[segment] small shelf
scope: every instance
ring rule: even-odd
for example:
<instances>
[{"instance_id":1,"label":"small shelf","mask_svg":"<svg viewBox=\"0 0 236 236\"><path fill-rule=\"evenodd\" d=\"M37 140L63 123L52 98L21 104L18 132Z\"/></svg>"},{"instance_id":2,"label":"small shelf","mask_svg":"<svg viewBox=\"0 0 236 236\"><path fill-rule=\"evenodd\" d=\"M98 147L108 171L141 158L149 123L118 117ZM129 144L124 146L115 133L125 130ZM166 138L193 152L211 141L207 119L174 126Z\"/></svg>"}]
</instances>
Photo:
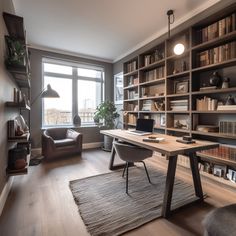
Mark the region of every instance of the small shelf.
<instances>
[{"instance_id":1,"label":"small shelf","mask_svg":"<svg viewBox=\"0 0 236 236\"><path fill-rule=\"evenodd\" d=\"M157 113L162 114L163 114L166 112L164 111L139 111L139 113L146 113L159 114Z\"/></svg>"},{"instance_id":2,"label":"small shelf","mask_svg":"<svg viewBox=\"0 0 236 236\"><path fill-rule=\"evenodd\" d=\"M197 45L193 47L192 46L192 50L196 50L198 51L210 48L211 47L213 47L225 42L226 41L232 40L236 38L236 31L232 31L234 32L231 32L225 35L222 35L222 36L211 40Z\"/></svg>"},{"instance_id":3,"label":"small shelf","mask_svg":"<svg viewBox=\"0 0 236 236\"><path fill-rule=\"evenodd\" d=\"M198 91L192 92L192 95L196 95L209 94L213 94L218 93L216 94L221 93L229 93L236 92L236 87L231 87L233 88L218 89L214 89L208 90Z\"/></svg>"},{"instance_id":4,"label":"small shelf","mask_svg":"<svg viewBox=\"0 0 236 236\"><path fill-rule=\"evenodd\" d=\"M157 67L164 66L165 64L165 59L161 59L163 60L160 60L146 66L141 67L139 70L142 71L153 69Z\"/></svg>"},{"instance_id":5,"label":"small shelf","mask_svg":"<svg viewBox=\"0 0 236 236\"><path fill-rule=\"evenodd\" d=\"M179 110L169 111L170 110L166 111L168 113L173 114L171 113L182 114L186 114L191 112L189 111L185 111Z\"/></svg>"},{"instance_id":6,"label":"small shelf","mask_svg":"<svg viewBox=\"0 0 236 236\"><path fill-rule=\"evenodd\" d=\"M123 76L126 77L124 76L129 76L133 75L138 74L138 70L135 70L124 74Z\"/></svg>"},{"instance_id":7,"label":"small shelf","mask_svg":"<svg viewBox=\"0 0 236 236\"><path fill-rule=\"evenodd\" d=\"M170 98L175 97L182 97L189 96L189 93L184 93L180 94L172 94L165 96Z\"/></svg>"},{"instance_id":8,"label":"small shelf","mask_svg":"<svg viewBox=\"0 0 236 236\"><path fill-rule=\"evenodd\" d=\"M138 101L138 98L134 98L136 99L128 99L122 100L125 102L129 102Z\"/></svg>"},{"instance_id":9,"label":"small shelf","mask_svg":"<svg viewBox=\"0 0 236 236\"><path fill-rule=\"evenodd\" d=\"M160 127L154 126L154 129L165 130L165 127Z\"/></svg>"},{"instance_id":10,"label":"small shelf","mask_svg":"<svg viewBox=\"0 0 236 236\"><path fill-rule=\"evenodd\" d=\"M161 96L157 96L143 97L139 98L139 100L145 100L158 99L162 99L166 97L163 95Z\"/></svg>"},{"instance_id":11,"label":"small shelf","mask_svg":"<svg viewBox=\"0 0 236 236\"><path fill-rule=\"evenodd\" d=\"M181 129L175 128L166 128L167 131L182 132L183 133L190 133L190 130Z\"/></svg>"},{"instance_id":12,"label":"small shelf","mask_svg":"<svg viewBox=\"0 0 236 236\"><path fill-rule=\"evenodd\" d=\"M7 102L5 103L6 107L17 108L23 109L30 110L30 106L24 103L19 103L11 102Z\"/></svg>"},{"instance_id":13,"label":"small shelf","mask_svg":"<svg viewBox=\"0 0 236 236\"><path fill-rule=\"evenodd\" d=\"M182 77L189 75L190 71L191 70L187 70L187 71L180 72L175 74L168 75L167 78L169 79L173 78Z\"/></svg>"},{"instance_id":14,"label":"small shelf","mask_svg":"<svg viewBox=\"0 0 236 236\"><path fill-rule=\"evenodd\" d=\"M221 138L232 139L236 139L236 136L225 135L223 134L212 132L204 132L196 131L192 131L192 134L196 134L201 135L208 136Z\"/></svg>"},{"instance_id":15,"label":"small shelf","mask_svg":"<svg viewBox=\"0 0 236 236\"><path fill-rule=\"evenodd\" d=\"M160 78L158 79L157 79L149 81L143 82L139 84L140 86L145 85L149 85L163 83L165 82L165 78Z\"/></svg>"},{"instance_id":16,"label":"small shelf","mask_svg":"<svg viewBox=\"0 0 236 236\"><path fill-rule=\"evenodd\" d=\"M125 110L124 112L129 113L138 113L138 111Z\"/></svg>"},{"instance_id":17,"label":"small shelf","mask_svg":"<svg viewBox=\"0 0 236 236\"><path fill-rule=\"evenodd\" d=\"M208 66L197 67L193 69L192 68L192 72L200 72L210 70L219 68L229 66L236 64L236 58L232 58L234 59L226 60L226 61L213 64L207 65Z\"/></svg>"},{"instance_id":18,"label":"small shelf","mask_svg":"<svg viewBox=\"0 0 236 236\"><path fill-rule=\"evenodd\" d=\"M196 110L192 111L192 113L196 113L196 114L201 113L205 114L204 113L208 114L206 113L219 114L227 114L230 113L228 114L233 113L235 114L236 112L236 110L220 110L206 111L208 110L204 111L194 111Z\"/></svg>"},{"instance_id":19,"label":"small shelf","mask_svg":"<svg viewBox=\"0 0 236 236\"><path fill-rule=\"evenodd\" d=\"M25 168L16 170L12 170L7 168L6 171L8 176L11 176L24 175L28 173L29 164L30 160L30 154L28 154L27 157L27 164Z\"/></svg>"},{"instance_id":20,"label":"small shelf","mask_svg":"<svg viewBox=\"0 0 236 236\"><path fill-rule=\"evenodd\" d=\"M125 125L132 126L136 126L136 124L128 123Z\"/></svg>"},{"instance_id":21,"label":"small shelf","mask_svg":"<svg viewBox=\"0 0 236 236\"><path fill-rule=\"evenodd\" d=\"M130 85L123 88L125 90L133 89L139 86L138 84L134 85Z\"/></svg>"},{"instance_id":22,"label":"small shelf","mask_svg":"<svg viewBox=\"0 0 236 236\"><path fill-rule=\"evenodd\" d=\"M168 60L179 59L187 56L187 55L190 51L189 47L187 50L185 50L183 54L179 55L174 55L176 54L171 55L166 58Z\"/></svg>"}]
</instances>

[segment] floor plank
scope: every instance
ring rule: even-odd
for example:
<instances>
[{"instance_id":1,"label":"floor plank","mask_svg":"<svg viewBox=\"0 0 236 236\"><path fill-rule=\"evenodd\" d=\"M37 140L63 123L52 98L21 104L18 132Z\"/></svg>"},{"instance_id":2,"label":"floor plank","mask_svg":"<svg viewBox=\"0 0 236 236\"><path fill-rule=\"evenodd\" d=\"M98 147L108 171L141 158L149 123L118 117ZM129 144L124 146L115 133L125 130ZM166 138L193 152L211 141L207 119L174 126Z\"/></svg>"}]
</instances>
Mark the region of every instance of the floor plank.
<instances>
[{"instance_id":1,"label":"floor plank","mask_svg":"<svg viewBox=\"0 0 236 236\"><path fill-rule=\"evenodd\" d=\"M87 150L83 152L82 157L75 157L65 158L43 163L37 166L30 167L28 175L15 177L13 185L2 214L0 218L0 235L9 236L63 236L67 235L74 236L88 236L85 226L80 216L68 185L70 180L72 180L109 172L108 167L110 153L95 149L93 150ZM235 202L236 196L236 189L225 188L205 179L202 180L203 186L203 191L209 195L203 204L197 204L183 209L175 213L169 220L163 219L157 219L137 229L125 234L127 236L138 236L147 235L151 236L158 235L172 236L195 235L202 235L203 233L201 222L206 214L215 207L221 206ZM187 169L178 167L176 175L185 181L192 183L192 179L190 173ZM167 166L167 162L162 158L152 157L147 162L152 165L157 165L166 172Z\"/></svg>"}]
</instances>

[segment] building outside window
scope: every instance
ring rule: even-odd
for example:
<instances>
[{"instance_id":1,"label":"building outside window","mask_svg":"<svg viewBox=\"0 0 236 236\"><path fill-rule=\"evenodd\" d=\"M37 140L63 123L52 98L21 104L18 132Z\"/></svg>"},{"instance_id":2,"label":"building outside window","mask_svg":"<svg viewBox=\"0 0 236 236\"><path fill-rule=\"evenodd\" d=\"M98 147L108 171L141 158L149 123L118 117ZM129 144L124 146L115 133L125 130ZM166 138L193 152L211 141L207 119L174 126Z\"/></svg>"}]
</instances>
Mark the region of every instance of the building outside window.
<instances>
[{"instance_id":1,"label":"building outside window","mask_svg":"<svg viewBox=\"0 0 236 236\"><path fill-rule=\"evenodd\" d=\"M96 107L102 102L104 94L104 73L103 68L87 65L78 64L67 62L57 61L45 58L43 61L43 87L45 88L48 84L60 94L60 98L44 98L42 105L43 114L42 121L43 127L52 126L69 126L73 125L73 118L77 113L81 118L82 125L90 125L94 124L93 118Z\"/></svg>"}]
</instances>

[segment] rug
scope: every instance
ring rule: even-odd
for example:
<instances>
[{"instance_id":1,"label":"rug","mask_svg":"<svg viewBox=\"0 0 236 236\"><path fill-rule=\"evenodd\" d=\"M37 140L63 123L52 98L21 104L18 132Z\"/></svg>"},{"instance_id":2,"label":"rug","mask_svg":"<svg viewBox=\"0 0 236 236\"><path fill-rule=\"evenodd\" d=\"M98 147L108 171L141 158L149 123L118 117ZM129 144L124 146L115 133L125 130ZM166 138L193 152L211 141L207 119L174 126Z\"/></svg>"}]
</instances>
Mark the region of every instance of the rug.
<instances>
[{"instance_id":1,"label":"rug","mask_svg":"<svg viewBox=\"0 0 236 236\"><path fill-rule=\"evenodd\" d=\"M122 178L122 171L116 171L109 173L76 180L70 182L70 188L80 213L89 233L93 236L110 236L119 235L136 228L161 216L161 212L166 175L161 171L148 166L148 170L152 184L149 183L144 169L142 166L136 167L136 166L129 169L129 196L125 192L125 178ZM172 201L172 205L178 204L184 200L195 196L193 187L176 178L175 183Z\"/></svg>"}]
</instances>

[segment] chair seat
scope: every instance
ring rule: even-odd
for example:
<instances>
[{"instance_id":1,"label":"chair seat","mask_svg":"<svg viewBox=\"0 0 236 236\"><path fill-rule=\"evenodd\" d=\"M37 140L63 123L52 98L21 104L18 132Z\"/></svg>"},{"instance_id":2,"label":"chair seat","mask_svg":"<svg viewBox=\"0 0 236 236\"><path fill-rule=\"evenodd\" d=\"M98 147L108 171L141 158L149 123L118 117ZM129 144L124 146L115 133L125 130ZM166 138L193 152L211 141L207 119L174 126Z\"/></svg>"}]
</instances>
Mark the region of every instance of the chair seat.
<instances>
[{"instance_id":1,"label":"chair seat","mask_svg":"<svg viewBox=\"0 0 236 236\"><path fill-rule=\"evenodd\" d=\"M236 204L232 204L227 206L216 209L210 212L206 217L203 222L206 231L205 235L224 236L235 235L236 231Z\"/></svg>"},{"instance_id":2,"label":"chair seat","mask_svg":"<svg viewBox=\"0 0 236 236\"><path fill-rule=\"evenodd\" d=\"M56 147L63 147L71 145L75 145L76 141L75 143L75 140L67 138L68 139L64 139L54 140L54 143Z\"/></svg>"}]
</instances>

